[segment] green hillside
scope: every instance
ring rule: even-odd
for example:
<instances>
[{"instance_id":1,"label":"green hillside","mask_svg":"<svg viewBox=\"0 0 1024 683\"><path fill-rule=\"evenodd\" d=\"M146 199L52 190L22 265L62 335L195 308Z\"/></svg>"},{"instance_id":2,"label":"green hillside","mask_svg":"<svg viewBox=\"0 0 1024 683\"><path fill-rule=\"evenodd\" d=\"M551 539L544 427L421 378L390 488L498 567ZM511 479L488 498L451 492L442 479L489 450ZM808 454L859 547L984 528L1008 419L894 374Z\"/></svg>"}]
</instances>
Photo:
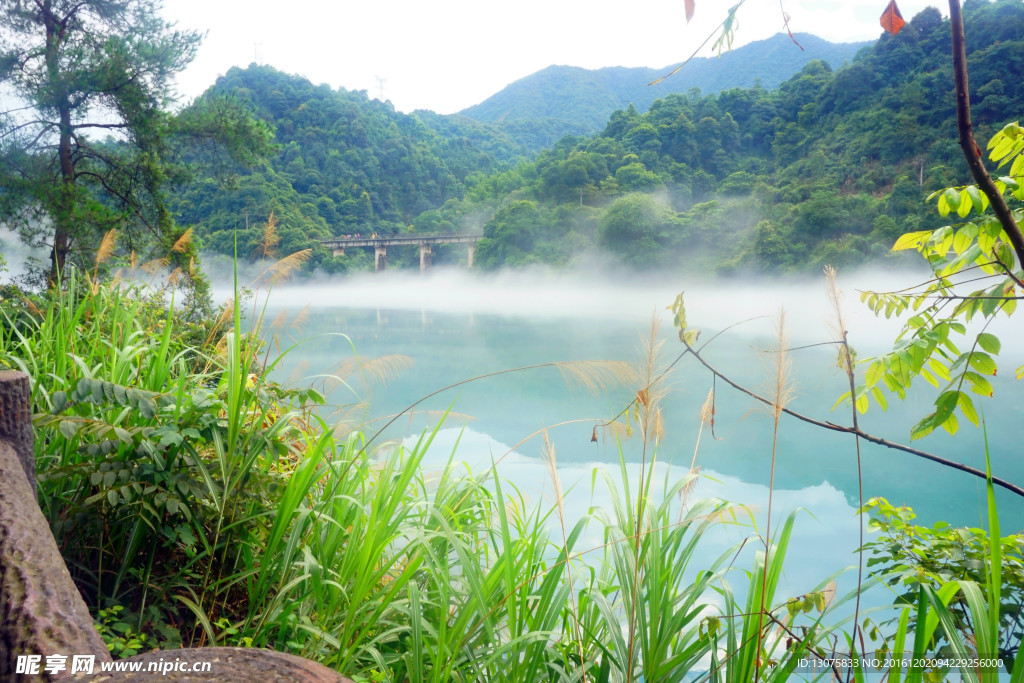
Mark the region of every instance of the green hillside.
<instances>
[{"instance_id":1,"label":"green hillside","mask_svg":"<svg viewBox=\"0 0 1024 683\"><path fill-rule=\"evenodd\" d=\"M941 220L923 200L932 190L966 180L967 174L956 140L949 26L936 9L927 9L913 18L898 36L885 35L838 70L817 59L777 87L732 88L716 94L672 93L654 102L647 112L631 105L612 114L596 135L567 137L529 159L527 149L549 131L550 118L503 128L457 115L403 114L361 92L336 91L262 66L231 70L207 96L230 94L246 103L275 128L278 153L260 168L239 172L233 184L211 177L176 195L179 221L195 225L204 248L231 253L234 229L265 222L272 211L279 221L280 253L316 247L311 266L333 272L370 267L370 257L355 250L336 258L316 244L318 239L347 234L485 230L476 258L484 269L538 262L557 265L595 256L638 267L738 272L814 269L827 262L844 267L887 256L893 239L903 232L937 225ZM981 140L1024 110L1024 5L1021 0L973 0L965 5L975 123ZM259 240L256 230L241 236L240 254L255 253ZM415 253L388 255L393 266L415 263ZM459 259L461 250L435 252L435 263Z\"/></svg>"},{"instance_id":2,"label":"green hillside","mask_svg":"<svg viewBox=\"0 0 1024 683\"><path fill-rule=\"evenodd\" d=\"M233 68L203 96L209 98L228 95L241 101L276 129L277 153L259 168L239 171L231 184L211 176L189 186L177 195L174 204L180 223L196 225L203 248L228 254L234 249L234 230L265 222L272 212L278 221L281 254L316 246L316 240L347 234L393 233L407 228L421 213L463 196L469 174L498 170L502 162L522 156L526 151L510 137L486 125L461 117L441 117L428 112L415 115L398 114L390 104L367 98L367 93L328 88L265 66L252 65L245 69ZM366 267L366 256L357 252L338 259L318 247L310 265L334 271ZM244 256L257 251L259 232L251 229L240 236L239 253Z\"/></svg>"},{"instance_id":3,"label":"green hillside","mask_svg":"<svg viewBox=\"0 0 1024 683\"><path fill-rule=\"evenodd\" d=\"M868 43L834 44L809 34L796 34L802 50L787 35L779 34L771 38L752 43L724 53L719 57L695 58L671 77L653 86L647 84L671 71L677 64L658 69L613 67L591 70L569 66L551 66L515 82L481 103L466 109L460 113L476 120L506 126L526 127L534 121L543 122L544 134L542 147L550 146L563 136L595 133L601 130L611 113L632 104L640 111L646 111L656 99L697 88L708 95L735 88L762 87L772 89L814 60L821 60L836 68L853 58L857 51Z\"/></svg>"},{"instance_id":4,"label":"green hillside","mask_svg":"<svg viewBox=\"0 0 1024 683\"><path fill-rule=\"evenodd\" d=\"M936 9L925 9L897 36L885 35L847 66L834 71L823 61L811 62L777 89L732 89L710 97L694 93L668 95L642 114L634 106L613 113L600 135L564 140L528 164L477 182L457 209L468 214L466 204L491 210L476 257L483 268L537 262L564 264L597 247L632 267L729 272L750 272L851 265L886 257L895 237L905 231L935 226L943 220L923 200L934 189L965 181L968 173L956 141L949 26ZM1018 0L975 0L964 5L976 130L981 141L1024 111L1024 5Z\"/></svg>"}]
</instances>

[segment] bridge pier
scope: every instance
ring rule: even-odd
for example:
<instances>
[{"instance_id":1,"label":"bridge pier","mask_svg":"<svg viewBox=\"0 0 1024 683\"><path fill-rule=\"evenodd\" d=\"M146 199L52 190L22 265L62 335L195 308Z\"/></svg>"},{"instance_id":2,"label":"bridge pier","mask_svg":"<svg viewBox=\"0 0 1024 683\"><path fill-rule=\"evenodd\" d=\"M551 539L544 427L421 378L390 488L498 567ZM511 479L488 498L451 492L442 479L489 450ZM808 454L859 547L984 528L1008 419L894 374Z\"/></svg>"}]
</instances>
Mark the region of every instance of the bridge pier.
<instances>
[{"instance_id":1,"label":"bridge pier","mask_svg":"<svg viewBox=\"0 0 1024 683\"><path fill-rule=\"evenodd\" d=\"M363 236L357 233L319 241L336 256L343 256L349 249L374 247L374 269L376 273L387 270L387 255L386 250L388 246L408 246L417 245L420 249L420 271L424 272L433 266L433 244L466 244L468 248L467 266L473 268L475 257L475 245L482 235L458 233L446 234L409 234L387 235L372 233L368 236Z\"/></svg>"}]
</instances>

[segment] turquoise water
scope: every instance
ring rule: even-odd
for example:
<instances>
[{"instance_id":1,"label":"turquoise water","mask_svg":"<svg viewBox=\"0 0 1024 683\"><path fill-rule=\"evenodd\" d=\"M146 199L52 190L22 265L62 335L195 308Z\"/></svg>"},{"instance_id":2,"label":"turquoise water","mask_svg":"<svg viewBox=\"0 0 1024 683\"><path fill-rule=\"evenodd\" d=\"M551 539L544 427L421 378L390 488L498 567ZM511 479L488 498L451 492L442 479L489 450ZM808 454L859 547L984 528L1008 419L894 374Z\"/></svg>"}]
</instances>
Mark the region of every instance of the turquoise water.
<instances>
[{"instance_id":1,"label":"turquoise water","mask_svg":"<svg viewBox=\"0 0 1024 683\"><path fill-rule=\"evenodd\" d=\"M832 340L823 282L809 281L769 287L764 283L742 287L680 282L610 282L606 279L538 273L485 277L451 271L422 276L387 274L343 282L280 288L270 296L266 318L309 315L301 329L287 323L280 334L304 340L284 361L276 376L305 384L356 354L365 359L401 353L412 365L386 383L365 391L357 380L330 393L331 403L346 404L372 396L370 416L391 415L444 386L485 373L555 361L603 360L640 361L652 314L660 321L661 367L673 361L682 351L665 308L685 288L690 325L703 329L702 343L727 326L757 316L775 316L782 305L787 311L790 347ZM609 501L601 486L591 487L595 467L617 474L620 447L610 435L591 442L593 421L556 426L564 421L613 418L634 398L638 383L615 387L594 395L548 368L501 375L451 388L417 406L413 416L400 418L383 436L393 439L413 438L447 409L460 415L448 419L428 457L428 467L440 466L452 455L480 470L500 458L499 472L534 501L551 505L553 486L540 457L542 439L532 433L548 427L572 516ZM783 417L778 438L773 519L780 520L791 510L801 508L782 590L793 596L812 590L822 578L854 563L858 537L856 452L852 438ZM695 495L721 497L750 507L759 525L764 523L770 473L772 421L766 408L717 381L715 435L705 426L695 458L703 473ZM972 526L983 526L984 482L901 452L862 443L864 497L880 496L912 506L925 524L940 520ZM669 374L663 408L665 436L657 455L668 477L680 477L688 471L700 431L698 413L712 385L711 374L688 356ZM753 390L768 393L774 333L771 319L759 318L726 331L702 352L720 371ZM821 420L850 424L849 408L830 410L848 382L835 368L835 348L826 346L791 352L792 409ZM1013 371L1024 359L1003 356L995 387L999 401L983 401L995 474L1012 481L1024 481L1019 442L1019 384L1012 380ZM858 303L854 290L892 278L868 274L844 280L846 327L861 358L887 349L898 327L891 321L877 321ZM890 440L909 444L910 426L929 412L932 392L927 384L904 402L893 398L886 413L874 406L860 418L862 429ZM912 444L917 448L984 469L981 431L965 423L955 439L939 432ZM1024 500L999 492L1003 532L1024 528ZM731 527L706 544L709 561L752 531L749 527ZM621 443L632 476L638 471L641 452L638 438ZM838 580L840 594L856 583L850 572ZM1004 335L1004 348L1015 327L994 330Z\"/></svg>"}]
</instances>

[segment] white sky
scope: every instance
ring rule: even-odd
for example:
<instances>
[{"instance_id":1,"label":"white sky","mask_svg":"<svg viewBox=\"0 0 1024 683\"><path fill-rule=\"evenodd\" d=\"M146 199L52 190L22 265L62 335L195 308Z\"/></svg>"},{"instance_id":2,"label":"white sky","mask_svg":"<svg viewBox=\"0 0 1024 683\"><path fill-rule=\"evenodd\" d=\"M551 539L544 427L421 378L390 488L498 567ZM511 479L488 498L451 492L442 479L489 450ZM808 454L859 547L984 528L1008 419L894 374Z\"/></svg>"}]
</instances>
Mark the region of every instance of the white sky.
<instances>
[{"instance_id":1,"label":"white sky","mask_svg":"<svg viewBox=\"0 0 1024 683\"><path fill-rule=\"evenodd\" d=\"M597 68L608 66L645 66L657 68L682 61L712 32L735 1L696 0L696 12L691 25L685 22L683 0L520 0L507 4L475 0L164 0L164 16L184 28L209 31L196 59L179 80L179 92L186 98L196 97L232 66L247 66L260 52L260 62L335 87L368 91L371 97L379 96L378 76L386 79L382 94L400 111L427 109L450 114L482 101L510 83L552 64ZM782 0L793 31L812 33L834 42L869 40L881 35L878 19L889 0ZM768 37L784 29L779 0L747 0L737 14L739 24L735 46ZM899 0L900 11L907 21L927 5L934 5L946 14L944 3L921 0Z\"/></svg>"}]
</instances>

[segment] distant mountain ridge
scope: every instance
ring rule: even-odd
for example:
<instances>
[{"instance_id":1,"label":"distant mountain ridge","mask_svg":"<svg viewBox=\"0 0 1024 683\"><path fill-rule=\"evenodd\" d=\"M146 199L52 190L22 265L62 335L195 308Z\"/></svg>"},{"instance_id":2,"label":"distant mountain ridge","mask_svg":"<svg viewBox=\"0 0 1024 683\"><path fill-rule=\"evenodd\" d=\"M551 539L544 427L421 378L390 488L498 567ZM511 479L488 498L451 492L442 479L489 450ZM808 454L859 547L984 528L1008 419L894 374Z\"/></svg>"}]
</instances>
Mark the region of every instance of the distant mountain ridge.
<instances>
[{"instance_id":1,"label":"distant mountain ridge","mask_svg":"<svg viewBox=\"0 0 1024 683\"><path fill-rule=\"evenodd\" d=\"M723 53L719 57L695 58L674 75L653 86L646 85L670 72L676 64L657 69L638 67L609 67L593 70L569 66L551 66L515 82L482 102L458 113L476 120L505 127L521 127L524 121L544 121L552 136L549 145L565 134L585 134L600 131L614 111L634 105L639 112L646 111L654 101L672 93L685 92L696 86L705 96L734 88L750 88L759 85L770 90L799 72L811 60L821 60L836 68L851 60L858 51L872 42L833 43L809 34L795 34L796 43L787 35L780 33L768 39L751 43Z\"/></svg>"}]
</instances>

